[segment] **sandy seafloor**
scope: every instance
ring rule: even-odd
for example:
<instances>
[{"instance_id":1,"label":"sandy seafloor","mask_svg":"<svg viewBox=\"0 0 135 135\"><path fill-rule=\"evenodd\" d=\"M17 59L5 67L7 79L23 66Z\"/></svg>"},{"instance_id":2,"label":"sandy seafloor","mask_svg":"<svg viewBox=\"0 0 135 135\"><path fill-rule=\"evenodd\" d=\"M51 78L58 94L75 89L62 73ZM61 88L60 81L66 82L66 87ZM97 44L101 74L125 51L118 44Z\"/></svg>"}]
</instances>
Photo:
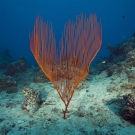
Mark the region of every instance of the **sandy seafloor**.
<instances>
[{"instance_id":1,"label":"sandy seafloor","mask_svg":"<svg viewBox=\"0 0 135 135\"><path fill-rule=\"evenodd\" d=\"M110 86L119 87L128 81L126 74L122 73L118 75L116 74L110 77L107 77L106 72L104 71L97 75L92 75L94 76L89 75L84 79L82 83L80 83L76 90L70 103L68 109L67 119L63 119L62 109L64 109L64 104L59 97L58 93L50 82L42 83L30 83L29 86L35 90L40 90L42 94L46 101L40 107L33 115L29 115L27 111L21 109L21 105L25 98L22 93L23 85L21 85L21 81L18 85L19 91L16 93L8 94L5 92L0 92L0 127L5 126L10 130L5 134L10 135L135 135L135 125L131 124L123 119L119 114L120 105L119 104L118 97L119 97L128 93L131 93L131 91L114 91L110 92L108 89ZM26 81L29 81L29 77L32 71L28 71L22 75L24 79L26 76Z\"/></svg>"}]
</instances>

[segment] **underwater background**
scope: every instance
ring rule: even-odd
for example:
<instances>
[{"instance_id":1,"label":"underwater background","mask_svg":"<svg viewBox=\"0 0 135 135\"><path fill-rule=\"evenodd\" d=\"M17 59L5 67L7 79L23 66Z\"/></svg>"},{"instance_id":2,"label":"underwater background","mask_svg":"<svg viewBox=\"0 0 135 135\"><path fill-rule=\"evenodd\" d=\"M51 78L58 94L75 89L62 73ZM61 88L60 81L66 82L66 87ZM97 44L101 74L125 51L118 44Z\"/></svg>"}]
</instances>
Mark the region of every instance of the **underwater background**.
<instances>
[{"instance_id":1,"label":"underwater background","mask_svg":"<svg viewBox=\"0 0 135 135\"><path fill-rule=\"evenodd\" d=\"M102 28L102 46L100 51L97 56L97 58L110 54L105 47L109 44L113 46L129 38L133 33L135 29L135 12L134 8L135 2L134 0L127 1L127 0L89 0L56 0L58 1L52 0L39 0L41 1L33 0L1 0L0 3L0 49L6 48L9 49L14 60L18 59L21 56L26 56L29 64L34 64L36 63L34 59L30 50L29 44L29 32L33 32L32 31L34 27L35 20L38 14L42 17L44 21L52 22L52 24L56 37L57 45L62 33L64 28L64 24L68 22L69 19L75 21L77 15L83 12L88 17L92 13L96 13L99 21L101 18Z\"/></svg>"},{"instance_id":2,"label":"underwater background","mask_svg":"<svg viewBox=\"0 0 135 135\"><path fill-rule=\"evenodd\" d=\"M0 135L135 135L135 0L61 0L0 0ZM53 55L49 52L55 53L54 44L51 44L50 50L42 50L42 46L38 44L38 46L41 50L38 53L36 46L36 41L41 40L40 33L41 32L44 32L42 22L35 25L36 18L39 14L43 19L43 21L51 23L54 31L57 45L58 46L65 25L69 20L76 21L76 16L81 14L84 17L82 13L86 14L87 17L92 14L90 23L87 23L89 27L80 27L78 22L83 20L80 18L74 25L79 28L79 32L75 29L75 36L80 38L75 41L77 42L73 47L64 40L65 45L62 50L64 55ZM34 28L36 29L34 34L30 36ZM96 24L95 13L97 16L98 23ZM73 38L69 36L67 41L69 41ZM83 41L87 38L94 40ZM89 66L89 62L93 60L92 64ZM74 57L72 57L74 53L78 54ZM85 28L90 28L87 30L85 32ZM72 31L69 30L70 36ZM36 20L40 22L40 18ZM37 26L41 26L37 30ZM102 30L102 38L101 35L101 28ZM65 46L68 44L67 49ZM38 30L41 28L40 32Z\"/></svg>"}]
</instances>

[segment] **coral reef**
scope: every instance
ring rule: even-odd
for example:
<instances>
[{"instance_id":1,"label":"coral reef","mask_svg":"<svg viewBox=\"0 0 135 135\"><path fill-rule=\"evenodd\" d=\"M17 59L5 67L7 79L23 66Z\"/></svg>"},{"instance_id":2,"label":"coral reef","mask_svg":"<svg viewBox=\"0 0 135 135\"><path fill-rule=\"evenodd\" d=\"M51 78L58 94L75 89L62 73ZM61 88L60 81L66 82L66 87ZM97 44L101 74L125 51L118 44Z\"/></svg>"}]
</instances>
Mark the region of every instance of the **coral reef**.
<instances>
[{"instance_id":1,"label":"coral reef","mask_svg":"<svg viewBox=\"0 0 135 135\"><path fill-rule=\"evenodd\" d=\"M107 72L108 78L110 75L111 77L117 67L117 65L115 64L113 65L106 70Z\"/></svg>"},{"instance_id":2,"label":"coral reef","mask_svg":"<svg viewBox=\"0 0 135 135\"><path fill-rule=\"evenodd\" d=\"M12 77L3 75L3 76L0 77L0 92L4 90L5 91L8 93L13 93L18 91L17 88L17 83L16 82Z\"/></svg>"},{"instance_id":3,"label":"coral reef","mask_svg":"<svg viewBox=\"0 0 135 135\"><path fill-rule=\"evenodd\" d=\"M96 64L93 69L94 69L92 73L94 74L98 74L102 72L102 71L106 72L106 76L109 77L111 77L112 81L110 83L107 88L109 92L119 93L120 94L124 94L121 96L122 98L121 102L122 104L122 109L120 109L120 114L125 120L129 121L134 124L135 124L135 91L134 93L135 86L134 81L135 83L135 33L134 33L131 38L130 38L122 43L115 46L108 45L107 48L110 52L110 56L108 57L102 57ZM126 96L124 93L126 92Z\"/></svg>"},{"instance_id":4,"label":"coral reef","mask_svg":"<svg viewBox=\"0 0 135 135\"><path fill-rule=\"evenodd\" d=\"M26 110L30 113L28 114L32 114L37 111L40 106L44 101L44 100L41 96L40 92L39 91L35 91L32 89L28 87L27 87L23 89L22 92L24 96L26 99L27 100L23 102L21 108L24 110Z\"/></svg>"},{"instance_id":5,"label":"coral reef","mask_svg":"<svg viewBox=\"0 0 135 135\"><path fill-rule=\"evenodd\" d=\"M20 59L8 65L4 73L6 75L14 76L15 74L26 70L28 66L27 63L26 58L25 57L21 57Z\"/></svg>"},{"instance_id":6,"label":"coral reef","mask_svg":"<svg viewBox=\"0 0 135 135\"><path fill-rule=\"evenodd\" d=\"M110 77L115 73L115 74L119 74L123 72L127 72L128 67L129 69L129 70L133 67L135 67L135 32L132 36L132 37L125 41L121 44L119 44L115 46L108 45L107 48L110 52L110 56L108 57L101 57L95 65L93 69L94 69L92 73L94 74L98 74L102 72L102 71L106 71L109 78Z\"/></svg>"},{"instance_id":7,"label":"coral reef","mask_svg":"<svg viewBox=\"0 0 135 135\"><path fill-rule=\"evenodd\" d=\"M0 134L27 134L31 135L36 134L53 134L55 130L56 134L60 133L64 134L79 134L102 135L115 135L117 134L134 135L135 131L135 91L135 37L135 33L130 39L117 46L121 46L120 49L124 51L122 48L124 46L127 50L124 54L122 53L115 55L115 52L108 57L103 57L98 61L96 66L91 65L89 73L83 81L78 85L74 94L73 101L70 105L70 107L67 111L68 116L66 120L61 119L62 113L61 111L63 107L62 103L59 99L57 92L53 91L55 89L51 83L43 83L47 81L45 77L40 69L37 65L29 67L26 71L22 72L17 72L13 77L7 76L2 76L4 70L0 70L2 75L0 77L0 86L5 88L1 90L10 90L15 88L19 90L18 93L10 94L4 93L6 92L1 92L0 103L1 112L0 121ZM17 87L14 86L14 79L17 83ZM7 83L9 78L12 80L9 84ZM127 45L131 46L132 50L125 47L129 46ZM21 89L24 95L20 95ZM41 90L41 94L36 90ZM46 101L43 100L42 97L45 97Z\"/></svg>"},{"instance_id":8,"label":"coral reef","mask_svg":"<svg viewBox=\"0 0 135 135\"><path fill-rule=\"evenodd\" d=\"M108 44L106 48L110 51L111 56L112 55L116 55L114 56L119 55L123 52L123 48L119 48L121 47L119 45L113 46L112 47L109 43L109 46Z\"/></svg>"},{"instance_id":9,"label":"coral reef","mask_svg":"<svg viewBox=\"0 0 135 135\"><path fill-rule=\"evenodd\" d=\"M34 76L33 81L36 83L40 83L49 82L50 81L46 76L40 69Z\"/></svg>"},{"instance_id":10,"label":"coral reef","mask_svg":"<svg viewBox=\"0 0 135 135\"><path fill-rule=\"evenodd\" d=\"M121 114L124 119L131 122L131 123L135 124L135 92L131 92L133 93L123 96L123 98L124 102L123 107L121 111Z\"/></svg>"}]
</instances>

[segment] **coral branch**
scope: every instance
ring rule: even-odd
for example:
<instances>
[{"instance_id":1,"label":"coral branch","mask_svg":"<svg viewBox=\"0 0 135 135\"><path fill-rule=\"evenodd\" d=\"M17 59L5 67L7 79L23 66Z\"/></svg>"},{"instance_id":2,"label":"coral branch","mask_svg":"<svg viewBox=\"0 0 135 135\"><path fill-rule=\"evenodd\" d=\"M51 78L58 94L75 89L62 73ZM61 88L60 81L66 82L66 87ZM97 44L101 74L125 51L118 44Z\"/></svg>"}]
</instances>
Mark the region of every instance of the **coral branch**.
<instances>
[{"instance_id":1,"label":"coral branch","mask_svg":"<svg viewBox=\"0 0 135 135\"><path fill-rule=\"evenodd\" d=\"M41 17L37 17L33 32L30 38L30 47L33 54L38 64L44 72L54 85L60 97L64 103L65 105L64 118L66 118L66 116L67 108L71 99L75 89L80 82L85 78L89 71L89 66L92 61L95 57L100 48L101 44L101 26L97 21L96 15L91 15L87 19L82 13L81 15L76 17L76 22L74 23L70 21L65 25L63 34L58 46L56 46L55 35L53 31L52 26L42 21Z\"/></svg>"}]
</instances>

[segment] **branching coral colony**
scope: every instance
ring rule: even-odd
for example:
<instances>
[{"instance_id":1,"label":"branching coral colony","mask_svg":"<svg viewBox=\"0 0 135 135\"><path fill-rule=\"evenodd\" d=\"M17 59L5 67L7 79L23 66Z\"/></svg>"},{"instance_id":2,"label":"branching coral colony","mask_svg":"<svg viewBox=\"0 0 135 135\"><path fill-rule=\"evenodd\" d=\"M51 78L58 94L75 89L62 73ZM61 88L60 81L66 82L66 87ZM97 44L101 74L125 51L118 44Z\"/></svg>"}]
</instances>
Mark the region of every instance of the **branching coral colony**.
<instances>
[{"instance_id":1,"label":"branching coral colony","mask_svg":"<svg viewBox=\"0 0 135 135\"><path fill-rule=\"evenodd\" d=\"M65 110L63 110L64 118L66 118L67 109L71 99L78 84L85 78L89 71L89 68L90 64L95 57L97 53L100 49L102 40L101 39L101 24L98 23L97 20L96 14L88 16L90 18L86 18L84 14L80 14L82 15L76 17L76 21L75 23L69 20L67 24L65 25L63 33L58 46L56 46L56 44L55 35L53 31L52 26L45 22L38 16L35 23L34 27L34 31L32 33L30 37L30 48L38 64L41 68L42 70L51 81L54 85L60 97L64 103L65 105Z\"/></svg>"}]
</instances>

